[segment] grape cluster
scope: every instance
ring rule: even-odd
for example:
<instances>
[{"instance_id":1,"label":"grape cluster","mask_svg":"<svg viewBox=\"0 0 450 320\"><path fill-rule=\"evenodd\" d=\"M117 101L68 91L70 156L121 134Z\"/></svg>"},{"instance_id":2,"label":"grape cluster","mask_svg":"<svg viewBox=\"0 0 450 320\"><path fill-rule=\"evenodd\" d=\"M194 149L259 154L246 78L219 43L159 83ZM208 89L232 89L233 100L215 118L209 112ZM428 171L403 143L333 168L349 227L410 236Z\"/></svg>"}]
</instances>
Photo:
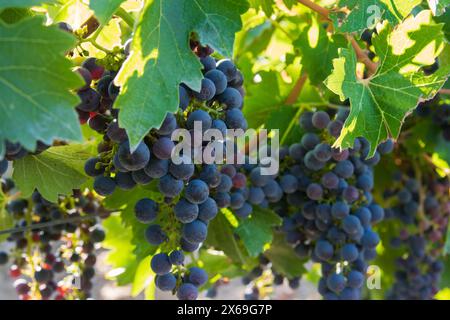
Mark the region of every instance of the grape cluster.
<instances>
[{"instance_id":1,"label":"grape cluster","mask_svg":"<svg viewBox=\"0 0 450 320\"><path fill-rule=\"evenodd\" d=\"M444 103L439 94L432 99L424 102L421 102L415 110L414 113L417 119L424 118L430 118L434 125L438 127L442 133L442 136L445 140L450 142L450 104Z\"/></svg>"},{"instance_id":2,"label":"grape cluster","mask_svg":"<svg viewBox=\"0 0 450 320\"><path fill-rule=\"evenodd\" d=\"M24 300L35 299L52 299L61 300L84 299L89 298L92 287L92 280L95 274L94 266L96 262L96 244L104 240L105 234L96 221L100 218L106 218L111 213L102 207L94 194L90 192L74 191L73 197L60 197L57 204L47 201L36 190L30 199L17 199L10 201L7 205L7 211L15 221L16 231L10 234L8 240L13 246L9 254L5 252L0 252L0 264L12 263L9 272L10 276L15 279L14 286L20 299Z\"/></svg>"},{"instance_id":3,"label":"grape cluster","mask_svg":"<svg viewBox=\"0 0 450 320\"><path fill-rule=\"evenodd\" d=\"M428 177L419 177L414 174L414 170L410 170L410 174L399 172L394 174L392 187L384 192L384 196L387 202L393 205L386 210L386 217L402 221L402 227L398 236L391 239L390 245L401 250L404 254L397 258L394 284L388 295L388 299L405 300L419 299L424 300L432 299L439 289L440 276L443 270L443 263L439 260L445 243L445 237L450 211L449 183L448 179L437 178L435 173L430 173Z\"/></svg>"},{"instance_id":4,"label":"grape cluster","mask_svg":"<svg viewBox=\"0 0 450 320\"><path fill-rule=\"evenodd\" d=\"M145 238L152 245L158 247L160 252L152 257L151 268L157 275L155 282L158 289L175 292L180 299L195 299L198 294L197 288L207 281L207 273L196 267L185 270L183 251L192 252L198 249L200 244L206 239L209 222L217 215L219 208L228 207L231 199L230 192L233 186L237 188L233 181L240 178L233 165L194 164L195 157L204 152L207 146L201 141L190 140L191 152L182 153L182 162L178 163L171 158L177 143L170 138L174 130L182 128L201 135L211 129L217 129L225 138L228 129L247 129L247 122L242 112L244 90L242 74L230 60L225 59L218 61L211 56L212 50L208 47L203 47L197 42L191 40L191 48L197 55L203 67L202 71L204 76L201 82L201 88L197 93L184 84L179 85L179 110L175 113L167 113L159 129L152 129L134 151L130 150L127 134L118 124L119 112L114 109L114 100L121 89L114 86L114 72L104 71L98 81L94 81L93 71L96 67L89 68L85 63L78 71L86 79L86 85L78 92L83 101L77 108L81 118L89 116L88 125L105 137L98 147L99 156L86 160L85 173L94 178L93 188L99 195L107 196L113 193L115 189L130 190L139 185L154 185L164 199L141 198L134 206L137 221L149 225L145 232ZM225 149L227 140L214 140L216 147ZM84 95L96 97L83 100ZM201 123L201 132L196 130Z\"/></svg>"},{"instance_id":5,"label":"grape cluster","mask_svg":"<svg viewBox=\"0 0 450 320\"><path fill-rule=\"evenodd\" d=\"M338 137L348 114L348 109L341 109L337 113L330 111L304 112L299 119L300 127L305 131L299 143L281 147L279 155L281 169L279 174L274 176L264 176L260 174L261 167L250 168L249 178L252 185L249 190L249 200L253 204L271 208L284 219L280 230L285 233L286 241L294 246L295 251L300 258L310 258L322 264L322 278L319 283L319 291L325 299L359 299L364 280L368 260L372 260L376 255L375 248L381 239L372 229L372 225L381 221L384 215L384 210L374 202L371 192L374 184L373 167L380 161L381 155L393 151L393 143L390 139L379 146L373 157L367 158L369 151L369 143L361 138L356 140L353 148L348 150L339 150L331 147L332 141Z\"/></svg>"}]
</instances>

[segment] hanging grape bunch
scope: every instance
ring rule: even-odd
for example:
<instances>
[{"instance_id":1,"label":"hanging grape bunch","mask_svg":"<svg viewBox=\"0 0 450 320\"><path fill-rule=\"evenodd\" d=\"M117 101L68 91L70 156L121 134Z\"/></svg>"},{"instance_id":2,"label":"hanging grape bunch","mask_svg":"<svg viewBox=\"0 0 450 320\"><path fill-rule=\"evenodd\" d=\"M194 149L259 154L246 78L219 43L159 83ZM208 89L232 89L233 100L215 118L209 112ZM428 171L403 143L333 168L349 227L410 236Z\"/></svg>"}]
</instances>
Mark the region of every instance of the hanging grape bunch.
<instances>
[{"instance_id":1,"label":"hanging grape bunch","mask_svg":"<svg viewBox=\"0 0 450 320\"><path fill-rule=\"evenodd\" d=\"M192 252L206 239L208 222L217 215L219 208L227 207L229 195L235 171L233 165L224 165L222 171L214 164L193 165L194 154L198 149L199 145L192 144L192 154L182 154L183 158L190 158L190 163L175 164L171 159L172 151L176 145L171 139L172 132L181 127L193 132L195 122L202 124L202 134L209 129L218 129L225 138L228 129L247 129L247 123L241 111L243 103L242 75L230 60L217 61L211 56L212 50L208 47L203 47L197 42L191 41L192 50L197 54L202 64L204 77L201 82L201 89L198 93L182 83L179 88L179 111L174 114L168 113L160 128L152 130L131 154L126 132L118 126L118 111L114 109L113 102L120 88L114 88L113 73L106 71L93 87L83 88L80 94L94 96L96 99L87 99L76 109L89 113L89 126L104 136L104 140L98 147L99 155L86 161L85 172L94 178L94 190L103 197L113 193L116 188L127 190L133 189L137 185L147 185L155 182L162 197L155 199L143 198L135 204L135 216L141 223L152 224L146 229L145 237L151 245L160 247L160 252L153 257L151 266L156 275L156 286L162 290L176 292L179 299L194 299L198 296L197 288L207 281L206 273L201 269L194 267L188 270L183 270L184 258L183 251ZM93 74L98 68L94 67L87 73L88 68L81 69L81 74L86 74L86 86L92 84ZM225 147L224 141L218 141L221 145Z\"/></svg>"},{"instance_id":2,"label":"hanging grape bunch","mask_svg":"<svg viewBox=\"0 0 450 320\"><path fill-rule=\"evenodd\" d=\"M11 233L7 240L14 245L9 253L0 252L0 264L11 262L9 273L11 278L15 279L14 286L20 299L24 300L47 299L63 300L84 299L90 298L92 286L92 280L95 274L96 252L97 244L103 241L105 237L104 231L98 225L98 220L109 217L109 212L103 208L94 194L87 192L74 191L73 197L61 197L56 205L47 201L36 191L30 199L16 199L9 202L6 209L15 221L16 232Z\"/></svg>"},{"instance_id":3,"label":"hanging grape bunch","mask_svg":"<svg viewBox=\"0 0 450 320\"><path fill-rule=\"evenodd\" d=\"M409 169L410 175L398 171L394 174L392 187L385 191L384 196L386 201L392 204L391 208L386 209L387 217L401 221L402 225L398 235L391 239L390 245L394 248L398 248L403 253L396 260L395 282L387 297L391 299L402 300L427 300L432 299L439 289L440 277L444 267L440 258L445 244L445 238L450 212L450 198L449 189L450 185L448 179L438 177L435 172L424 173L418 172L413 168ZM405 161L402 165L408 165Z\"/></svg>"},{"instance_id":4,"label":"hanging grape bunch","mask_svg":"<svg viewBox=\"0 0 450 320\"><path fill-rule=\"evenodd\" d=\"M280 174L274 177L260 175L260 167L252 168L249 175L252 186L249 191L250 202L274 209L283 219L281 231L285 233L286 241L294 246L298 256L305 259L310 258L322 264L322 278L319 283L319 290L325 299L360 299L366 270L366 261L372 260L376 256L375 248L379 241L379 237L372 229L372 225L382 221L384 214L383 209L373 202L371 191L374 183L372 167L379 163L380 155L393 151L393 141L388 141L380 145L373 158L367 158L369 146L365 140L357 138L354 148L340 151L331 147L334 139L338 137L348 113L344 108L336 114L330 111L304 112L300 117L299 124L305 131L300 142L280 149Z\"/></svg>"}]
</instances>

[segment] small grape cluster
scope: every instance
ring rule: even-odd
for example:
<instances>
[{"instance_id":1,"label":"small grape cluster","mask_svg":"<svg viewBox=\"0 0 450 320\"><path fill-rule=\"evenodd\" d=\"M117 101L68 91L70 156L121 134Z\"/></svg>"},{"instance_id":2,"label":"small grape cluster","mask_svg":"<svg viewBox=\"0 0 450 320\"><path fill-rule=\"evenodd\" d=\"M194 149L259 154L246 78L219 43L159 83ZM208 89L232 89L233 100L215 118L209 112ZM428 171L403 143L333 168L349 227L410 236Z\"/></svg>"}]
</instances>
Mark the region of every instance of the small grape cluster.
<instances>
[{"instance_id":1,"label":"small grape cluster","mask_svg":"<svg viewBox=\"0 0 450 320\"><path fill-rule=\"evenodd\" d=\"M443 263L439 260L445 243L445 238L450 212L450 202L449 189L450 185L448 179L437 178L435 173L430 173L428 177L416 176L413 169L410 174L399 172L394 174L392 187L384 192L384 196L387 202L393 205L386 210L386 217L400 220L403 224L398 236L391 239L390 245L394 248L402 249L403 254L396 260L396 268L394 284L388 295L388 299L403 300L410 300L414 299L427 300L432 299L439 289L440 276L443 270Z\"/></svg>"},{"instance_id":2,"label":"small grape cluster","mask_svg":"<svg viewBox=\"0 0 450 320\"><path fill-rule=\"evenodd\" d=\"M5 264L9 261L13 262L9 271L10 276L15 279L14 286L20 299L24 300L35 299L52 299L61 300L84 299L89 298L92 287L92 280L95 274L94 266L96 262L96 244L105 240L105 233L97 223L97 219L108 217L110 213L102 207L94 194L87 191L83 193L78 190L70 197L60 197L58 203L54 204L46 200L36 190L30 199L13 199L7 205L7 210L15 222L15 231L10 234L8 241L14 246L9 253L0 252L0 264Z\"/></svg>"},{"instance_id":3,"label":"small grape cluster","mask_svg":"<svg viewBox=\"0 0 450 320\"><path fill-rule=\"evenodd\" d=\"M279 175L269 176L261 175L261 167L250 168L249 179L252 185L249 190L250 203L272 209L284 219L280 230L285 233L286 241L295 247L295 251L300 258L310 258L322 264L322 278L319 283L319 291L325 299L359 299L367 266L366 261L371 260L376 256L375 248L381 239L372 229L372 225L381 221L384 215L384 210L374 202L371 192L374 184L373 167L380 161L381 155L393 151L393 142L388 140L379 146L374 156L368 159L369 145L367 141L361 138L356 140L353 148L348 150L339 150L331 147L331 142L339 136L345 120L348 115L348 109L341 109L336 113L332 110L312 112L304 112L299 119L300 127L305 131L299 143L281 147L279 156L281 169Z\"/></svg>"},{"instance_id":4,"label":"small grape cluster","mask_svg":"<svg viewBox=\"0 0 450 320\"><path fill-rule=\"evenodd\" d=\"M418 119L423 118L430 118L433 123L442 131L442 136L445 140L450 142L450 104L444 103L439 94L432 99L424 102L421 102L415 110L414 114Z\"/></svg>"},{"instance_id":5,"label":"small grape cluster","mask_svg":"<svg viewBox=\"0 0 450 320\"><path fill-rule=\"evenodd\" d=\"M100 79L94 83L96 67L87 65L96 62L89 58L78 71L85 79L86 85L79 92L82 102L77 108L81 118L89 116L88 125L105 137L98 147L99 156L86 160L85 173L94 178L93 188L99 195L106 196L110 195L117 189L130 190L138 186L154 184L164 199L141 199L135 205L136 218L140 223L150 224L145 233L146 240L152 245L158 247L160 252L153 257L151 266L156 275L156 286L162 290L175 292L180 299L195 299L198 294L197 287L203 285L207 280L207 274L202 270L195 267L185 271L183 251L192 252L198 249L200 244L206 239L208 223L217 215L219 209L229 205L230 197L229 193L233 185L233 179L240 179L233 165L193 164L197 153L204 153L205 147L202 142L191 141L191 153L182 154L182 163L171 161L176 142L172 141L171 136L175 129L184 128L195 134L196 124L201 124L201 135L211 129L217 129L225 138L228 129L247 129L247 122L241 110L243 105L243 80L242 75L233 63L226 59L217 61L210 55L214 52L208 47L201 46L197 41L191 41L191 48L197 55L203 67L203 76L200 92L194 91L184 84L179 85L179 110L175 113L168 113L159 129L152 129L134 151L130 150L127 134L118 124L119 111L114 108L113 102L120 90L113 85L114 73L103 70ZM214 141L221 148L225 149L226 139Z\"/></svg>"}]
</instances>

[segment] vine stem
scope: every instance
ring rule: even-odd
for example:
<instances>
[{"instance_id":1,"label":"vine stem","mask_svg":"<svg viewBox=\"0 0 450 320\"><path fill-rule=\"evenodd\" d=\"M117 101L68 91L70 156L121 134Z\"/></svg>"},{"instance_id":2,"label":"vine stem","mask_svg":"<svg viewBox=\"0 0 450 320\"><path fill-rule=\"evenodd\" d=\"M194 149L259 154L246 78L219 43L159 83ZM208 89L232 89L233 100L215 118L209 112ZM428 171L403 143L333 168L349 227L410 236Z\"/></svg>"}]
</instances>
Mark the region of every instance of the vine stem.
<instances>
[{"instance_id":1,"label":"vine stem","mask_svg":"<svg viewBox=\"0 0 450 320\"><path fill-rule=\"evenodd\" d=\"M113 14L121 18L129 27L133 29L134 27L135 21L132 15L131 15L125 10L121 7L119 7L119 9Z\"/></svg>"},{"instance_id":2,"label":"vine stem","mask_svg":"<svg viewBox=\"0 0 450 320\"><path fill-rule=\"evenodd\" d=\"M378 67L377 63L373 62L358 44L356 40L351 35L347 35L347 38L350 42L355 52L358 59L358 61L362 62L367 68L369 73L369 75L371 75L375 73Z\"/></svg>"},{"instance_id":3,"label":"vine stem","mask_svg":"<svg viewBox=\"0 0 450 320\"><path fill-rule=\"evenodd\" d=\"M298 2L309 8L314 11L317 12L326 19L329 20L330 20L329 15L330 11L327 9L309 0L298 0Z\"/></svg>"},{"instance_id":4,"label":"vine stem","mask_svg":"<svg viewBox=\"0 0 450 320\"><path fill-rule=\"evenodd\" d=\"M89 215L81 216L59 219L43 223L31 224L32 223L27 221L27 225L23 227L12 228L3 230L0 230L0 235L3 235L13 233L38 229L44 228L67 223L68 222L74 222L76 221L98 217L98 215L94 214Z\"/></svg>"},{"instance_id":5,"label":"vine stem","mask_svg":"<svg viewBox=\"0 0 450 320\"><path fill-rule=\"evenodd\" d=\"M297 100L305 84L308 77L308 75L305 71L299 78L291 91L288 97L286 98L285 103L286 104L290 105L294 104Z\"/></svg>"},{"instance_id":6,"label":"vine stem","mask_svg":"<svg viewBox=\"0 0 450 320\"><path fill-rule=\"evenodd\" d=\"M374 74L376 71L378 65L370 59L367 55L359 45L352 35L348 34L347 38L350 42L357 56L358 60L364 64L367 68L370 74ZM329 18L330 10L327 9L309 0L298 0L298 2L318 13L327 20L330 21L331 19Z\"/></svg>"},{"instance_id":7,"label":"vine stem","mask_svg":"<svg viewBox=\"0 0 450 320\"><path fill-rule=\"evenodd\" d=\"M450 89L440 89L439 92L440 94L449 95L450 95Z\"/></svg>"}]
</instances>

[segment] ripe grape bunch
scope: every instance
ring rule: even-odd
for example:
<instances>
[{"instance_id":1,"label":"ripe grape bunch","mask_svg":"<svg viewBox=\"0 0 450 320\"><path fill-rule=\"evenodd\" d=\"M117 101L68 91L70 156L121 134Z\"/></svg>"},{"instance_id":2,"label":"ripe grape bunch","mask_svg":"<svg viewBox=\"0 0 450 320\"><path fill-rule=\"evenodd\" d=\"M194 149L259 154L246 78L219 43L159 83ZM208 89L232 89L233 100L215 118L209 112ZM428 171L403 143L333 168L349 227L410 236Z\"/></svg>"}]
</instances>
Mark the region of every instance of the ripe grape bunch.
<instances>
[{"instance_id":1,"label":"ripe grape bunch","mask_svg":"<svg viewBox=\"0 0 450 320\"><path fill-rule=\"evenodd\" d=\"M182 154L183 163L179 164L172 161L172 152L177 144L170 137L175 129L184 128L193 133L195 124L201 124L203 133L210 129L217 129L225 137L228 129L247 129L247 123L241 110L243 105L243 77L231 61L226 59L218 61L211 56L213 50L191 40L191 48L200 60L204 77L201 81L201 88L198 93L184 84L179 85L179 108L177 112L167 114L160 128L151 130L135 150L131 152L126 131L118 126L119 111L114 108L114 100L121 89L114 86L114 72L105 71L98 81L93 81L92 70L98 70L93 67L79 73L87 75L86 87L80 91L81 96L86 91L97 98L84 100L78 108L82 117L84 112L89 112L88 126L105 135L98 147L98 156L87 161L85 165L85 172L94 178L94 189L99 195L106 196L111 195L116 189L131 190L137 186L154 187L162 197L140 199L135 205L136 220L149 225L144 236L150 244L158 248L159 252L152 257L151 268L157 275L155 281L159 289L176 293L179 299L197 299L198 287L207 282L207 273L198 267L184 268L184 252L194 252L206 238L209 221L217 215L219 208L228 206L229 193L233 185L233 179L236 173L233 165L224 165L220 168L214 164L193 164L195 152L203 153L205 146L195 141L191 141L191 154ZM215 142L225 149L225 140Z\"/></svg>"},{"instance_id":2,"label":"ripe grape bunch","mask_svg":"<svg viewBox=\"0 0 450 320\"><path fill-rule=\"evenodd\" d=\"M416 299L425 300L432 299L439 289L440 277L443 270L443 264L440 260L445 243L445 238L450 212L450 200L449 189L450 185L448 179L437 177L435 171L424 174L416 175L415 169L409 168L410 175L398 171L394 174L392 187L384 192L384 196L388 203L392 203L392 207L385 210L388 218L400 220L402 224L398 236L391 239L391 247L400 249L402 253L397 259L396 264L395 280L387 298L398 300L411 300Z\"/></svg>"},{"instance_id":3,"label":"ripe grape bunch","mask_svg":"<svg viewBox=\"0 0 450 320\"><path fill-rule=\"evenodd\" d=\"M373 201L371 192L373 187L373 167L379 162L381 155L393 151L393 142L389 140L379 146L373 157L367 158L369 151L369 143L363 139L357 139L352 150L338 150L331 147L332 142L338 137L348 113L347 109L341 109L336 114L331 111L304 112L299 119L300 127L305 131L300 142L281 147L279 156L280 160L280 173L276 176L261 176L259 167L251 169L249 177L252 185L249 191L250 202L265 207L269 207L283 217L283 223L280 230L285 233L286 241L294 246L299 258L310 258L322 264L322 278L319 283L319 291L325 299L359 299L365 276L367 266L366 261L374 259L376 253L375 249L380 239L372 229L372 225L382 220L384 215L383 209Z\"/></svg>"},{"instance_id":4,"label":"ripe grape bunch","mask_svg":"<svg viewBox=\"0 0 450 320\"><path fill-rule=\"evenodd\" d=\"M106 233L98 226L97 219L109 217L109 212L102 207L94 194L88 191L83 193L75 191L73 197L60 197L58 203L54 204L44 199L36 190L30 199L24 199L20 198L12 200L7 204L7 211L15 222L15 229L8 239L12 246L10 252L0 252L0 264L4 265L11 262L9 273L11 277L15 279L14 286L20 299L24 300L35 299L49 299L62 300L85 299L89 298L92 287L92 280L95 274L94 266L96 262L96 245L104 240Z\"/></svg>"}]
</instances>

